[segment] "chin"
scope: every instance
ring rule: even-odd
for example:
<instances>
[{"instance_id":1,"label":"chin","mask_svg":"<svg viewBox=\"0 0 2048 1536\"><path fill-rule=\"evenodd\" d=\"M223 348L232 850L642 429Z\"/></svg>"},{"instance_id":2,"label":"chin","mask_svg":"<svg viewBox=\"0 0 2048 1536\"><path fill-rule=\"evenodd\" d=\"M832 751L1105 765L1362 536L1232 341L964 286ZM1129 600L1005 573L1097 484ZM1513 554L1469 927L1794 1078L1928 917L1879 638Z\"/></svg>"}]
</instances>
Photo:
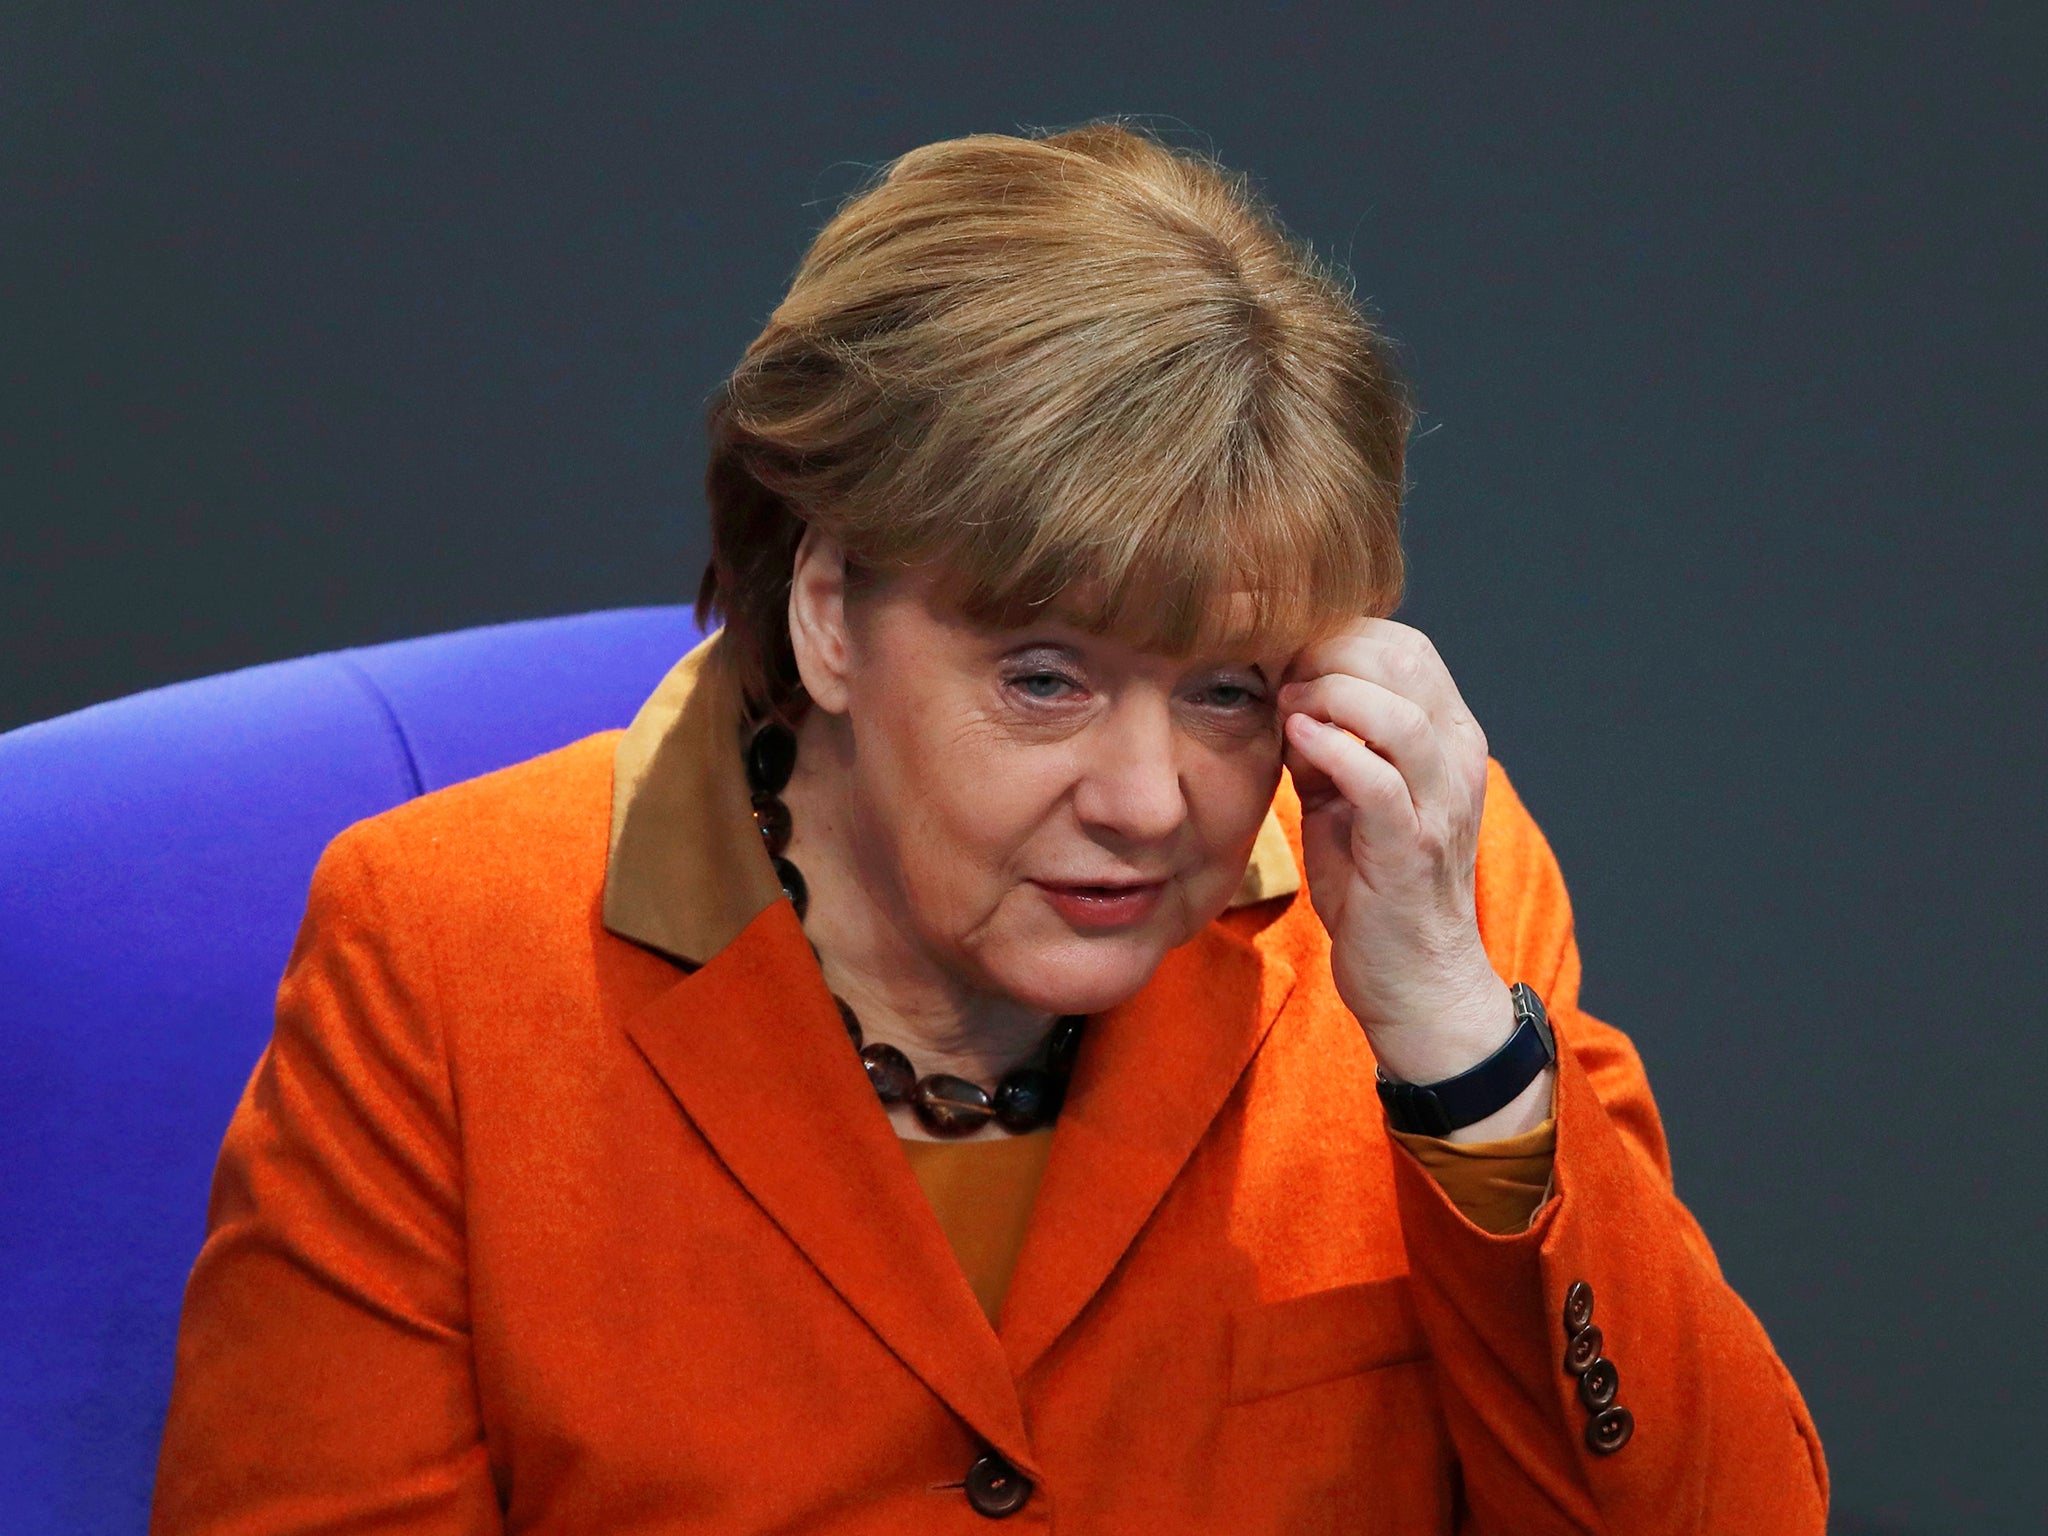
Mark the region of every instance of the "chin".
<instances>
[{"instance_id":1,"label":"chin","mask_svg":"<svg viewBox=\"0 0 2048 1536\"><path fill-rule=\"evenodd\" d=\"M1098 1014L1126 1001L1147 984L1165 956L1166 946L1155 941L1127 938L1115 940L1072 940L1017 956L997 968L992 978L1005 995L1026 1006L1055 1014Z\"/></svg>"}]
</instances>

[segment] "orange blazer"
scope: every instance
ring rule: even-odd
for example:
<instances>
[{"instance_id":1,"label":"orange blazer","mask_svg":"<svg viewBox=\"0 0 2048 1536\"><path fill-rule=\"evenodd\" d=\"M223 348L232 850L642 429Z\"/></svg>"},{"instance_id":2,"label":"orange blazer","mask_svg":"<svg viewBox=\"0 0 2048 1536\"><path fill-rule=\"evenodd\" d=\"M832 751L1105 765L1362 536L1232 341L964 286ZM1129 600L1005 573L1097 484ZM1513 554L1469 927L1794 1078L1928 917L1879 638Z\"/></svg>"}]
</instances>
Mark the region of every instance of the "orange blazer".
<instances>
[{"instance_id":1,"label":"orange blazer","mask_svg":"<svg viewBox=\"0 0 2048 1536\"><path fill-rule=\"evenodd\" d=\"M985 1527L960 1486L975 1457L992 1446L1036 1484L1012 1528L1080 1533L1822 1533L1827 1481L1814 1428L1791 1380L1672 1189L1663 1135L1637 1055L1622 1034L1578 1009L1580 967L1563 883L1543 838L1495 765L1478 854L1479 924L1496 968L1545 996L1560 1044L1553 1191L1525 1233L1493 1237L1470 1222L1383 1126L1366 1039L1333 992L1325 934L1301 890L1237 907L1169 957L1141 993L1091 1026L998 1328L985 1319L856 1060L791 908L774 899L697 967L608 930L603 914L616 732L415 801L346 831L321 859L268 1047L232 1120L185 1309L152 1525L155 1532L969 1532ZM1589 1449L1561 1314L1583 1284L1635 1433L1612 1455ZM1275 812L1298 851L1298 804L1284 785Z\"/></svg>"}]
</instances>

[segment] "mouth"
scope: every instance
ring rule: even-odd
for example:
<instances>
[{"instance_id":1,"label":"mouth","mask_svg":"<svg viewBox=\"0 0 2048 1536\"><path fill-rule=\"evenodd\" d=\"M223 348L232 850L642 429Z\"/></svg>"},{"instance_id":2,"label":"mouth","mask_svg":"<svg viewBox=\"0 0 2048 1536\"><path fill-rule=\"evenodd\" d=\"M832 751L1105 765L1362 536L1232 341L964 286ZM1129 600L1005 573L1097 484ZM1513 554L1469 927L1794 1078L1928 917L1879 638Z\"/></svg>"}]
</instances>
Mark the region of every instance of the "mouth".
<instances>
[{"instance_id":1,"label":"mouth","mask_svg":"<svg viewBox=\"0 0 2048 1536\"><path fill-rule=\"evenodd\" d=\"M1152 915L1162 899L1169 882L1167 881L1096 883L1034 881L1056 912L1070 925L1078 929L1107 930L1134 926Z\"/></svg>"}]
</instances>

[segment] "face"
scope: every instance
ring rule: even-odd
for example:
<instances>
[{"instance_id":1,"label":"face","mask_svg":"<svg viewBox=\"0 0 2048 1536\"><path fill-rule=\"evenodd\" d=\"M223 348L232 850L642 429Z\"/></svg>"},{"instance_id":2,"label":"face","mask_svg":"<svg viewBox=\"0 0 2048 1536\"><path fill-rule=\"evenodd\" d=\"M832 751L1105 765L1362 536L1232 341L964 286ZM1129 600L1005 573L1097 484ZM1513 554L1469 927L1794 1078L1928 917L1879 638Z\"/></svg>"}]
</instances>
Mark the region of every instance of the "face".
<instances>
[{"instance_id":1,"label":"face","mask_svg":"<svg viewBox=\"0 0 2048 1536\"><path fill-rule=\"evenodd\" d=\"M1192 937L1224 908L1237 888L1280 774L1282 747L1274 701L1286 655L1162 656L1055 622L995 631L961 620L934 601L928 580L902 576L844 600L844 645L833 680L812 696L831 710L850 742L848 819L864 882L918 949L957 983L1053 1013L1095 1012L1128 998L1146 982L1168 950Z\"/></svg>"}]
</instances>

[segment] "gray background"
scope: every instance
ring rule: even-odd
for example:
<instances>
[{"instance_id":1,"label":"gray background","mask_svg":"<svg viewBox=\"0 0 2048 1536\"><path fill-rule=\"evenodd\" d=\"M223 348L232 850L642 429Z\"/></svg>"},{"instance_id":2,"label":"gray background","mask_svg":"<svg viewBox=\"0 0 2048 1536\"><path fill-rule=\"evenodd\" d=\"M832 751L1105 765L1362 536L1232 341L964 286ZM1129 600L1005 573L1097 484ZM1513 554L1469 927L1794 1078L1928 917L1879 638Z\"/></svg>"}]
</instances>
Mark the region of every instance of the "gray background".
<instances>
[{"instance_id":1,"label":"gray background","mask_svg":"<svg viewBox=\"0 0 2048 1536\"><path fill-rule=\"evenodd\" d=\"M1413 456L1411 621L1433 633L1574 883L1592 1008L1635 1034L1664 1104L1684 1194L1802 1384L1824 1432L1844 1530L2040 1531L2043 1514L2043 918L2043 238L2048 7L1663 8L1622 21L1592 9L1247 5L443 8L432 6L130 8L14 3L0 27L0 728L158 683L270 658L500 619L686 597L700 567L703 398L770 310L811 230L874 163L934 137L1135 112L1255 173L1297 231L1349 265L1404 347L1428 417Z\"/></svg>"}]
</instances>

